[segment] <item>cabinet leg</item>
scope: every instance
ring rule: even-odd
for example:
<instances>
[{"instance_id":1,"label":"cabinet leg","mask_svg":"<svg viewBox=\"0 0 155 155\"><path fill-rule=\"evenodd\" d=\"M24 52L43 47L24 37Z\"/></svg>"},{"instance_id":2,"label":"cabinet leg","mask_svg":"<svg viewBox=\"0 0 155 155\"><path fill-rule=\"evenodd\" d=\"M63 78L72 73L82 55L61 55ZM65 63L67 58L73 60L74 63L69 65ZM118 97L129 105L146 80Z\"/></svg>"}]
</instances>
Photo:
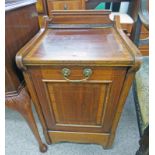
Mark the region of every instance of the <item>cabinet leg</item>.
<instances>
[{"instance_id":1,"label":"cabinet leg","mask_svg":"<svg viewBox=\"0 0 155 155\"><path fill-rule=\"evenodd\" d=\"M38 142L39 146L41 152L46 152L47 150L47 146L43 143L42 143L39 133L37 129L37 124L36 126L35 120L33 114L31 110L31 105L28 103L25 107L25 112L23 113L22 114L25 119L27 122L34 135Z\"/></svg>"},{"instance_id":2,"label":"cabinet leg","mask_svg":"<svg viewBox=\"0 0 155 155\"><path fill-rule=\"evenodd\" d=\"M42 141L40 137L36 123L32 112L31 105L31 101L29 96L26 90L24 89L26 88L23 88L20 93L19 95L11 97L6 97L6 106L11 109L18 111L25 119L34 135L39 145L40 150L41 152L45 152L47 151L47 147Z\"/></svg>"},{"instance_id":3,"label":"cabinet leg","mask_svg":"<svg viewBox=\"0 0 155 155\"><path fill-rule=\"evenodd\" d=\"M113 142L115 137L115 133L111 133L110 137L106 146L106 149L111 149L113 146Z\"/></svg>"},{"instance_id":4,"label":"cabinet leg","mask_svg":"<svg viewBox=\"0 0 155 155\"><path fill-rule=\"evenodd\" d=\"M52 144L51 140L48 135L47 132L48 131L43 130L44 135L46 140L46 142L48 145Z\"/></svg>"}]
</instances>

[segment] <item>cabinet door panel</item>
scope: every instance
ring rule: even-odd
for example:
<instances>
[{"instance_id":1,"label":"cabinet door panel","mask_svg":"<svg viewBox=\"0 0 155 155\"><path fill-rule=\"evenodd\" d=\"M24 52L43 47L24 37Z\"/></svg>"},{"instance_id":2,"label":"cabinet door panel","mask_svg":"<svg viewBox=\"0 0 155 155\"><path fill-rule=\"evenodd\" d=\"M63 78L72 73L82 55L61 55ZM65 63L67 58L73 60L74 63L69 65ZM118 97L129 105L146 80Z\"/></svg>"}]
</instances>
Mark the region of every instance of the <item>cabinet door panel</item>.
<instances>
[{"instance_id":1,"label":"cabinet door panel","mask_svg":"<svg viewBox=\"0 0 155 155\"><path fill-rule=\"evenodd\" d=\"M46 94L50 101L50 105L54 114L56 125L57 126L65 126L69 123L69 126L77 126L79 125L85 127L94 126L102 127L103 123L102 121L103 119L105 108L107 103L107 99L109 95L110 85L111 87L111 81L103 83L105 82L103 81L98 83L96 82L91 81L93 82L73 83L69 83L64 81L62 82L56 81L58 82L49 82L43 81L47 84L45 84Z\"/></svg>"}]
</instances>

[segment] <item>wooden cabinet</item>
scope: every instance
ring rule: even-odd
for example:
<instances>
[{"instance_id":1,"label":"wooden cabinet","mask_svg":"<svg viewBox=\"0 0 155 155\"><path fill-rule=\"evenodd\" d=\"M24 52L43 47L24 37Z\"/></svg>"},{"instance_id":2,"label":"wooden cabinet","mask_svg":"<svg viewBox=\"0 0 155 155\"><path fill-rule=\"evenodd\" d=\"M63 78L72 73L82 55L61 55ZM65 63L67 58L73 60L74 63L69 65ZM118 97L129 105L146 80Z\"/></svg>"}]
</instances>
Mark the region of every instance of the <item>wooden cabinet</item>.
<instances>
[{"instance_id":1,"label":"wooden cabinet","mask_svg":"<svg viewBox=\"0 0 155 155\"><path fill-rule=\"evenodd\" d=\"M48 9L48 13L49 15L51 11L54 10L84 10L85 8L85 0L49 0L47 1Z\"/></svg>"},{"instance_id":2,"label":"wooden cabinet","mask_svg":"<svg viewBox=\"0 0 155 155\"><path fill-rule=\"evenodd\" d=\"M56 11L52 13L52 22L48 24L48 28L46 27L44 32L42 31L35 36L32 41L27 44L23 50L19 51L16 57L18 67L22 68L24 71L24 76L34 102L38 108L40 113L44 118L42 123L47 142L52 143L63 141L90 143L97 143L107 148L111 146L113 141L116 129L122 110L136 71L137 71L140 65L140 55L139 51L123 32L120 28L118 17L115 24L110 20L108 20L109 12L99 11L68 11ZM68 23L68 19L71 24L63 24ZM63 21L59 20L63 17Z\"/></svg>"}]
</instances>

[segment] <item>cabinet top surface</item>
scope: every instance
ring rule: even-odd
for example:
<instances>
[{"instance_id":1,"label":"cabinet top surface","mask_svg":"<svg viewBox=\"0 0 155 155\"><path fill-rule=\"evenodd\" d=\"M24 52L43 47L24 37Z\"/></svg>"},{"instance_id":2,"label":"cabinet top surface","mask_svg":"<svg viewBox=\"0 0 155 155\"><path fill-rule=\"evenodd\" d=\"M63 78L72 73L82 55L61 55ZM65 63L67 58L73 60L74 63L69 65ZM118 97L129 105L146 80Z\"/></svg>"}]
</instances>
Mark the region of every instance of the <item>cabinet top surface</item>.
<instances>
[{"instance_id":1,"label":"cabinet top surface","mask_svg":"<svg viewBox=\"0 0 155 155\"><path fill-rule=\"evenodd\" d=\"M121 39L118 35L114 28L110 27L108 28L95 28L77 29L79 28L73 29L74 28L66 29L48 29L40 40L36 43L28 54L24 57L23 62L25 62L25 64L34 64L59 63L70 62L74 63L81 62L92 62L96 63L111 62L115 62L127 64L132 64L133 60L133 58Z\"/></svg>"}]
</instances>

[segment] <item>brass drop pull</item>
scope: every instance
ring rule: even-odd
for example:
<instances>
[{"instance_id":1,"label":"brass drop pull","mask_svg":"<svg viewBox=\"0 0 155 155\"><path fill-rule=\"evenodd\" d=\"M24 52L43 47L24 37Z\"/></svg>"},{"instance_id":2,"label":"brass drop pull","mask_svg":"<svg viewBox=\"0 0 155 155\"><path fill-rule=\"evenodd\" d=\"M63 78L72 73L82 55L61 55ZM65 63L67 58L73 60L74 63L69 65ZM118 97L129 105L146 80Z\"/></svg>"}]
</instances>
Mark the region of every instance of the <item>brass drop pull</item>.
<instances>
[{"instance_id":1,"label":"brass drop pull","mask_svg":"<svg viewBox=\"0 0 155 155\"><path fill-rule=\"evenodd\" d=\"M64 6L64 10L67 10L68 8L67 4L65 2Z\"/></svg>"},{"instance_id":2,"label":"brass drop pull","mask_svg":"<svg viewBox=\"0 0 155 155\"><path fill-rule=\"evenodd\" d=\"M71 73L71 70L67 68L63 68L62 70L62 74L65 80L69 81L70 82L82 82L88 80L89 78L92 74L92 70L89 68L85 68L83 71L83 75L85 78L84 79L76 80L71 80L67 77L69 77Z\"/></svg>"},{"instance_id":3,"label":"brass drop pull","mask_svg":"<svg viewBox=\"0 0 155 155\"><path fill-rule=\"evenodd\" d=\"M83 71L83 75L86 77L90 77L91 73L92 75L92 70L88 68L85 68Z\"/></svg>"},{"instance_id":4,"label":"brass drop pull","mask_svg":"<svg viewBox=\"0 0 155 155\"><path fill-rule=\"evenodd\" d=\"M62 71L62 73L64 77L68 77L70 75L71 71L71 70L67 68L63 68Z\"/></svg>"}]
</instances>

